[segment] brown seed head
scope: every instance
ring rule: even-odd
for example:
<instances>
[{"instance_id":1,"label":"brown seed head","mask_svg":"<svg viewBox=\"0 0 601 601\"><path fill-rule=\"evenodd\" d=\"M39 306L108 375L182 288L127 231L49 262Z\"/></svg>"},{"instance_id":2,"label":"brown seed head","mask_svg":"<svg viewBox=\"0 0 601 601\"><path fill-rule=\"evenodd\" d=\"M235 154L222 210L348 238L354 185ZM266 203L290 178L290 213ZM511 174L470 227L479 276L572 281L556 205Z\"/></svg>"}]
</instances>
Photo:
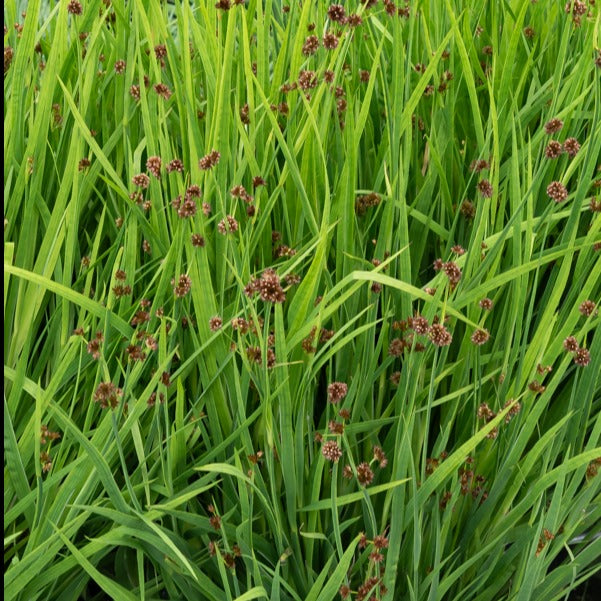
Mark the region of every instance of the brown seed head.
<instances>
[{"instance_id":1,"label":"brown seed head","mask_svg":"<svg viewBox=\"0 0 601 601\"><path fill-rule=\"evenodd\" d=\"M222 328L223 322L222 318L219 316L215 316L210 318L209 323L210 330L214 332L219 330Z\"/></svg>"},{"instance_id":2,"label":"brown seed head","mask_svg":"<svg viewBox=\"0 0 601 601\"><path fill-rule=\"evenodd\" d=\"M327 32L323 38L323 45L325 49L331 50L335 49L338 45L339 41L337 36L333 33Z\"/></svg>"},{"instance_id":3,"label":"brown seed head","mask_svg":"<svg viewBox=\"0 0 601 601\"><path fill-rule=\"evenodd\" d=\"M115 384L111 382L100 382L98 385L94 393L93 398L94 402L99 403L102 409L109 408L113 409L116 408L123 393L122 389L115 386Z\"/></svg>"},{"instance_id":4,"label":"brown seed head","mask_svg":"<svg viewBox=\"0 0 601 601\"><path fill-rule=\"evenodd\" d=\"M346 396L348 391L348 387L346 383L340 382L332 382L328 387L328 399L332 404L336 404L340 402Z\"/></svg>"},{"instance_id":5,"label":"brown seed head","mask_svg":"<svg viewBox=\"0 0 601 601\"><path fill-rule=\"evenodd\" d=\"M346 19L346 12L344 7L340 4L333 4L328 7L327 13L328 17L331 21L336 22L343 24Z\"/></svg>"},{"instance_id":6,"label":"brown seed head","mask_svg":"<svg viewBox=\"0 0 601 601\"><path fill-rule=\"evenodd\" d=\"M483 179L477 184L477 188L480 193L483 197L488 198L492 197L493 193L493 189L491 184L489 180Z\"/></svg>"},{"instance_id":7,"label":"brown seed head","mask_svg":"<svg viewBox=\"0 0 601 601\"><path fill-rule=\"evenodd\" d=\"M576 138L570 137L565 140L563 146L564 151L571 157L569 158L574 158L580 149L580 145Z\"/></svg>"},{"instance_id":8,"label":"brown seed head","mask_svg":"<svg viewBox=\"0 0 601 601\"><path fill-rule=\"evenodd\" d=\"M322 448L321 451L323 456L330 461L336 463L342 456L342 451L339 446L337 442L333 440L328 440L322 444Z\"/></svg>"},{"instance_id":9,"label":"brown seed head","mask_svg":"<svg viewBox=\"0 0 601 601\"><path fill-rule=\"evenodd\" d=\"M584 316L588 317L592 315L595 311L596 305L594 301L590 300L585 300L580 304L579 308L579 312Z\"/></svg>"},{"instance_id":10,"label":"brown seed head","mask_svg":"<svg viewBox=\"0 0 601 601\"><path fill-rule=\"evenodd\" d=\"M590 362L591 356L590 358L590 353L587 349L583 348L579 348L574 354L574 363L579 366L586 367Z\"/></svg>"},{"instance_id":11,"label":"brown seed head","mask_svg":"<svg viewBox=\"0 0 601 601\"><path fill-rule=\"evenodd\" d=\"M562 154L563 150L561 143L552 139L547 145L544 152L545 156L549 159L556 159Z\"/></svg>"},{"instance_id":12,"label":"brown seed head","mask_svg":"<svg viewBox=\"0 0 601 601\"><path fill-rule=\"evenodd\" d=\"M472 343L478 346L485 344L489 340L490 336L488 330L484 329L478 329L472 334L471 339Z\"/></svg>"},{"instance_id":13,"label":"brown seed head","mask_svg":"<svg viewBox=\"0 0 601 601\"><path fill-rule=\"evenodd\" d=\"M218 151L212 150L211 152L203 157L199 161L199 168L202 170L209 170L218 164L221 155Z\"/></svg>"},{"instance_id":14,"label":"brown seed head","mask_svg":"<svg viewBox=\"0 0 601 601\"><path fill-rule=\"evenodd\" d=\"M191 279L188 275L184 274L179 276L176 284L173 278L171 282L175 296L179 298L183 297L189 293L191 288Z\"/></svg>"},{"instance_id":15,"label":"brown seed head","mask_svg":"<svg viewBox=\"0 0 601 601\"><path fill-rule=\"evenodd\" d=\"M77 15L81 15L83 12L83 8L81 4L78 0L71 0L68 4L67 9L70 14Z\"/></svg>"},{"instance_id":16,"label":"brown seed head","mask_svg":"<svg viewBox=\"0 0 601 601\"><path fill-rule=\"evenodd\" d=\"M170 173L174 171L181 173L183 173L184 169L183 163L179 158L178 160L177 158L172 160L167 164L166 169L168 173Z\"/></svg>"},{"instance_id":17,"label":"brown seed head","mask_svg":"<svg viewBox=\"0 0 601 601\"><path fill-rule=\"evenodd\" d=\"M428 333L430 339L435 346L441 347L450 345L452 341L452 336L448 330L447 330L443 324L437 323L430 326Z\"/></svg>"},{"instance_id":18,"label":"brown seed head","mask_svg":"<svg viewBox=\"0 0 601 601\"><path fill-rule=\"evenodd\" d=\"M146 166L147 170L153 175L158 178L160 178L160 174L161 166L162 162L160 156L152 156L147 159Z\"/></svg>"},{"instance_id":19,"label":"brown seed head","mask_svg":"<svg viewBox=\"0 0 601 601\"><path fill-rule=\"evenodd\" d=\"M563 344L563 348L567 351L571 352L575 352L579 349L579 345L576 338L573 336L569 336L564 340Z\"/></svg>"},{"instance_id":20,"label":"brown seed head","mask_svg":"<svg viewBox=\"0 0 601 601\"><path fill-rule=\"evenodd\" d=\"M547 195L553 200L557 203L564 201L568 195L568 191L562 183L558 181L553 181L547 186L546 191Z\"/></svg>"},{"instance_id":21,"label":"brown seed head","mask_svg":"<svg viewBox=\"0 0 601 601\"><path fill-rule=\"evenodd\" d=\"M557 118L553 118L546 123L544 127L546 134L550 135L559 131L563 128L563 121Z\"/></svg>"},{"instance_id":22,"label":"brown seed head","mask_svg":"<svg viewBox=\"0 0 601 601\"><path fill-rule=\"evenodd\" d=\"M370 467L368 463L362 461L357 467L357 478L361 486L367 486L372 483L374 478L374 474Z\"/></svg>"},{"instance_id":23,"label":"brown seed head","mask_svg":"<svg viewBox=\"0 0 601 601\"><path fill-rule=\"evenodd\" d=\"M146 174L142 173L135 175L132 178L132 183L136 186L141 188L144 189L148 188L148 187L150 183L150 179Z\"/></svg>"}]
</instances>

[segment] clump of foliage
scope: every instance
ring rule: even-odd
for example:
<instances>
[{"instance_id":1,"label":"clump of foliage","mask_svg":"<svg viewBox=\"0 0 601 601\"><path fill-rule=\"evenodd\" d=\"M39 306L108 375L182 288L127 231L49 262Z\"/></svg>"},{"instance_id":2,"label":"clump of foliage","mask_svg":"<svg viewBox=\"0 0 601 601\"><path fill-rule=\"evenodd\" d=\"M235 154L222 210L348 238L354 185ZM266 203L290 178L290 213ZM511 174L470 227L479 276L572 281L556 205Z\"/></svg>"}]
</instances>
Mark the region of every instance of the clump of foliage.
<instances>
[{"instance_id":1,"label":"clump of foliage","mask_svg":"<svg viewBox=\"0 0 601 601\"><path fill-rule=\"evenodd\" d=\"M235 0L173 2L108 0L10 1L4 4L4 161L5 597L10 600L186 599L191 600L496 600L563 599L600 569L601 523L601 335L598 305L601 299L601 52L598 45L599 6L591 0L532 2L350 0L344 3Z\"/></svg>"}]
</instances>

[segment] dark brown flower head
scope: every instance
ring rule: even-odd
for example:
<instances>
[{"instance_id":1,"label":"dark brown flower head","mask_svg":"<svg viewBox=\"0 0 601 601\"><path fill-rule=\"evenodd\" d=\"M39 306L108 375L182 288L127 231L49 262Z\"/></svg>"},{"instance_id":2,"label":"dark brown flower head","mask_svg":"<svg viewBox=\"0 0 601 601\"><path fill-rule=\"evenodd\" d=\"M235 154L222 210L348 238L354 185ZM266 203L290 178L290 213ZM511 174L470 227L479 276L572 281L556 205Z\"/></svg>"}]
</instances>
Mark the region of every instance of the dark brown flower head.
<instances>
[{"instance_id":1,"label":"dark brown flower head","mask_svg":"<svg viewBox=\"0 0 601 601\"><path fill-rule=\"evenodd\" d=\"M219 232L223 235L227 235L229 233L235 233L239 228L237 220L231 215L227 215L225 219L223 219L218 223L217 228Z\"/></svg>"},{"instance_id":2,"label":"dark brown flower head","mask_svg":"<svg viewBox=\"0 0 601 601\"><path fill-rule=\"evenodd\" d=\"M392 385L394 386L398 386L400 382L401 373L400 371L396 371L391 374L389 379Z\"/></svg>"},{"instance_id":3,"label":"dark brown flower head","mask_svg":"<svg viewBox=\"0 0 601 601\"><path fill-rule=\"evenodd\" d=\"M172 160L167 164L166 169L167 172L170 173L174 171L181 173L183 173L184 169L183 163L179 158L178 160L177 158Z\"/></svg>"},{"instance_id":4,"label":"dark brown flower head","mask_svg":"<svg viewBox=\"0 0 601 601\"><path fill-rule=\"evenodd\" d=\"M451 249L451 251L459 256L460 256L464 255L466 251L465 250L462 246L458 245L454 245Z\"/></svg>"},{"instance_id":5,"label":"dark brown flower head","mask_svg":"<svg viewBox=\"0 0 601 601\"><path fill-rule=\"evenodd\" d=\"M175 296L179 298L186 296L190 292L191 286L191 279L188 275L184 274L180 275L176 283L175 279L172 279L171 283Z\"/></svg>"},{"instance_id":6,"label":"dark brown flower head","mask_svg":"<svg viewBox=\"0 0 601 601\"><path fill-rule=\"evenodd\" d=\"M579 348L574 354L574 363L579 366L586 367L590 362L591 356L590 358L590 353L587 349L583 348Z\"/></svg>"},{"instance_id":7,"label":"dark brown flower head","mask_svg":"<svg viewBox=\"0 0 601 601\"><path fill-rule=\"evenodd\" d=\"M451 289L454 289L460 280L462 276L462 272L458 265L454 262L450 261L451 262L446 262L442 265L442 269L447 276L451 285Z\"/></svg>"},{"instance_id":8,"label":"dark brown flower head","mask_svg":"<svg viewBox=\"0 0 601 601\"><path fill-rule=\"evenodd\" d=\"M328 460L335 463L342 457L342 451L339 446L337 442L333 440L330 440L323 443L321 451L323 456Z\"/></svg>"},{"instance_id":9,"label":"dark brown flower head","mask_svg":"<svg viewBox=\"0 0 601 601\"><path fill-rule=\"evenodd\" d=\"M504 421L507 424L520 412L521 408L521 404L518 402L513 405L507 414ZM513 403L513 399L509 399L503 406L504 409L511 405Z\"/></svg>"},{"instance_id":10,"label":"dark brown flower head","mask_svg":"<svg viewBox=\"0 0 601 601\"><path fill-rule=\"evenodd\" d=\"M559 131L563 128L563 121L557 118L553 118L546 123L544 127L545 131L547 135L551 135Z\"/></svg>"},{"instance_id":11,"label":"dark brown flower head","mask_svg":"<svg viewBox=\"0 0 601 601\"><path fill-rule=\"evenodd\" d=\"M347 409L340 409L340 411L338 413L339 417L344 420L349 420L350 418L350 411Z\"/></svg>"},{"instance_id":12,"label":"dark brown flower head","mask_svg":"<svg viewBox=\"0 0 601 601\"><path fill-rule=\"evenodd\" d=\"M330 420L328 423L328 429L330 433L335 434L342 434L344 431L344 423L338 422L334 420Z\"/></svg>"},{"instance_id":13,"label":"dark brown flower head","mask_svg":"<svg viewBox=\"0 0 601 601\"><path fill-rule=\"evenodd\" d=\"M153 175L158 178L160 178L160 174L161 166L162 162L160 156L152 156L147 159L146 166L147 170Z\"/></svg>"},{"instance_id":14,"label":"dark brown flower head","mask_svg":"<svg viewBox=\"0 0 601 601\"><path fill-rule=\"evenodd\" d=\"M122 298L120 297L125 296L130 295L132 291L130 286L128 285L124 286L120 285L118 285L114 287L113 286L112 290L116 298Z\"/></svg>"},{"instance_id":15,"label":"dark brown flower head","mask_svg":"<svg viewBox=\"0 0 601 601\"><path fill-rule=\"evenodd\" d=\"M122 74L125 72L126 66L126 62L123 60L117 60L114 65L114 69L117 74Z\"/></svg>"},{"instance_id":16,"label":"dark brown flower head","mask_svg":"<svg viewBox=\"0 0 601 601\"><path fill-rule=\"evenodd\" d=\"M116 408L123 393L122 389L115 386L115 384L111 382L100 382L98 385L94 393L93 398L94 402L99 403L102 409L109 408L113 409Z\"/></svg>"},{"instance_id":17,"label":"dark brown flower head","mask_svg":"<svg viewBox=\"0 0 601 601\"><path fill-rule=\"evenodd\" d=\"M94 339L91 340L87 345L87 352L92 355L93 360L99 360L101 353L101 347L103 340L104 342L104 337L101 331L97 331Z\"/></svg>"},{"instance_id":18,"label":"dark brown flower head","mask_svg":"<svg viewBox=\"0 0 601 601\"><path fill-rule=\"evenodd\" d=\"M370 78L370 72L367 70L359 70L359 80L364 83L368 82Z\"/></svg>"},{"instance_id":19,"label":"dark brown flower head","mask_svg":"<svg viewBox=\"0 0 601 601\"><path fill-rule=\"evenodd\" d=\"M491 184L489 180L483 179L477 184L477 188L480 193L483 197L488 198L492 197L493 193L493 189Z\"/></svg>"},{"instance_id":20,"label":"dark brown flower head","mask_svg":"<svg viewBox=\"0 0 601 601\"><path fill-rule=\"evenodd\" d=\"M163 83L158 83L154 85L154 88L155 92L165 100L169 100L172 94L172 92L168 86Z\"/></svg>"},{"instance_id":21,"label":"dark brown flower head","mask_svg":"<svg viewBox=\"0 0 601 601\"><path fill-rule=\"evenodd\" d=\"M362 461L357 467L357 478L361 486L368 486L372 483L374 478L374 474L370 467L368 463Z\"/></svg>"},{"instance_id":22,"label":"dark brown flower head","mask_svg":"<svg viewBox=\"0 0 601 601\"><path fill-rule=\"evenodd\" d=\"M489 169L490 167L490 162L484 159L475 159L470 165L470 169L471 171L480 172L483 170Z\"/></svg>"},{"instance_id":23,"label":"dark brown flower head","mask_svg":"<svg viewBox=\"0 0 601 601\"><path fill-rule=\"evenodd\" d=\"M584 316L588 317L594 314L596 305L594 301L590 300L585 300L580 304L579 308L579 312Z\"/></svg>"},{"instance_id":24,"label":"dark brown flower head","mask_svg":"<svg viewBox=\"0 0 601 601\"><path fill-rule=\"evenodd\" d=\"M222 318L219 316L215 316L211 318L210 317L209 324L210 330L214 332L219 330L222 328L223 322Z\"/></svg>"},{"instance_id":25,"label":"dark brown flower head","mask_svg":"<svg viewBox=\"0 0 601 601\"><path fill-rule=\"evenodd\" d=\"M218 164L221 156L219 152L213 149L211 152L203 157L199 161L199 168L202 170L209 170Z\"/></svg>"},{"instance_id":26,"label":"dark brown flower head","mask_svg":"<svg viewBox=\"0 0 601 601\"><path fill-rule=\"evenodd\" d=\"M259 176L254 176L252 181L253 185L253 189L261 186L265 186L266 182L265 181L262 177L258 175Z\"/></svg>"},{"instance_id":27,"label":"dark brown flower head","mask_svg":"<svg viewBox=\"0 0 601 601\"><path fill-rule=\"evenodd\" d=\"M435 346L441 347L450 345L452 341L452 336L445 326L439 323L437 323L430 326L428 333L429 338Z\"/></svg>"},{"instance_id":28,"label":"dark brown flower head","mask_svg":"<svg viewBox=\"0 0 601 601\"><path fill-rule=\"evenodd\" d=\"M380 446L373 446L373 455L375 460L378 461L379 467L382 468L387 467L388 461L386 454Z\"/></svg>"},{"instance_id":29,"label":"dark brown flower head","mask_svg":"<svg viewBox=\"0 0 601 601\"><path fill-rule=\"evenodd\" d=\"M144 361L147 355L143 352L141 347L132 344L127 346L126 351L128 355L129 360L133 362L140 361Z\"/></svg>"},{"instance_id":30,"label":"dark brown flower head","mask_svg":"<svg viewBox=\"0 0 601 601\"><path fill-rule=\"evenodd\" d=\"M556 202L556 203L560 203L566 199L568 195L568 191L562 183L558 181L553 181L547 186L546 190L547 196Z\"/></svg>"},{"instance_id":31,"label":"dark brown flower head","mask_svg":"<svg viewBox=\"0 0 601 601\"><path fill-rule=\"evenodd\" d=\"M317 77L314 71L306 70L301 70L298 77L298 85L302 90L306 90L314 88L317 86Z\"/></svg>"},{"instance_id":32,"label":"dark brown flower head","mask_svg":"<svg viewBox=\"0 0 601 601\"><path fill-rule=\"evenodd\" d=\"M345 23L346 17L346 12L344 7L340 4L333 4L329 6L327 13L328 17L331 21L341 23L341 24Z\"/></svg>"},{"instance_id":33,"label":"dark brown flower head","mask_svg":"<svg viewBox=\"0 0 601 601\"><path fill-rule=\"evenodd\" d=\"M261 276L261 278L256 281L256 289L261 299L265 302L282 303L286 300L286 296L280 282L280 279L275 271L269 268L265 270Z\"/></svg>"},{"instance_id":34,"label":"dark brown flower head","mask_svg":"<svg viewBox=\"0 0 601 601\"><path fill-rule=\"evenodd\" d=\"M353 472L351 466L347 464L348 465L345 465L343 469L342 474L345 479L351 480L353 477Z\"/></svg>"},{"instance_id":35,"label":"dark brown flower head","mask_svg":"<svg viewBox=\"0 0 601 601\"><path fill-rule=\"evenodd\" d=\"M563 347L566 351L573 352L577 351L579 349L579 345L576 338L574 336L570 336L565 339L563 343Z\"/></svg>"},{"instance_id":36,"label":"dark brown flower head","mask_svg":"<svg viewBox=\"0 0 601 601\"><path fill-rule=\"evenodd\" d=\"M12 62L14 55L14 51L12 47L10 46L4 46L4 74L6 74Z\"/></svg>"},{"instance_id":37,"label":"dark brown flower head","mask_svg":"<svg viewBox=\"0 0 601 601\"><path fill-rule=\"evenodd\" d=\"M328 399L332 404L336 404L346 397L348 390L348 384L341 382L334 382L329 385L327 390L328 392Z\"/></svg>"},{"instance_id":38,"label":"dark brown flower head","mask_svg":"<svg viewBox=\"0 0 601 601\"><path fill-rule=\"evenodd\" d=\"M83 171L89 167L91 163L89 159L85 157L79 161L78 166L78 171Z\"/></svg>"},{"instance_id":39,"label":"dark brown flower head","mask_svg":"<svg viewBox=\"0 0 601 601\"><path fill-rule=\"evenodd\" d=\"M181 218L191 218L196 214L197 210L197 205L194 199L190 197L186 197L183 203L181 203L181 198L178 196L179 202L173 201L172 205L177 209L178 215Z\"/></svg>"},{"instance_id":40,"label":"dark brown flower head","mask_svg":"<svg viewBox=\"0 0 601 601\"><path fill-rule=\"evenodd\" d=\"M132 178L132 183L136 186L144 189L148 188L148 187L150 183L150 179L146 174L142 173L135 175Z\"/></svg>"},{"instance_id":41,"label":"dark brown flower head","mask_svg":"<svg viewBox=\"0 0 601 601\"><path fill-rule=\"evenodd\" d=\"M526 26L523 30L523 32L526 38L531 39L535 36L535 32L533 28L530 26Z\"/></svg>"},{"instance_id":42,"label":"dark brown flower head","mask_svg":"<svg viewBox=\"0 0 601 601\"><path fill-rule=\"evenodd\" d=\"M227 11L231 9L231 4L230 0L218 0L215 5L215 7L219 10Z\"/></svg>"},{"instance_id":43,"label":"dark brown flower head","mask_svg":"<svg viewBox=\"0 0 601 601\"><path fill-rule=\"evenodd\" d=\"M347 585L342 585L339 590L339 593L342 600L344 600L348 598L351 593L351 588Z\"/></svg>"},{"instance_id":44,"label":"dark brown flower head","mask_svg":"<svg viewBox=\"0 0 601 601\"><path fill-rule=\"evenodd\" d=\"M423 335L427 334L429 326L428 320L424 316L417 315L411 319L410 327L414 330L414 332L418 334Z\"/></svg>"},{"instance_id":45,"label":"dark brown flower head","mask_svg":"<svg viewBox=\"0 0 601 601\"><path fill-rule=\"evenodd\" d=\"M230 189L230 193L232 197L237 198L244 198L248 195L247 194L246 190L243 185L239 184L234 186Z\"/></svg>"},{"instance_id":46,"label":"dark brown flower head","mask_svg":"<svg viewBox=\"0 0 601 601\"><path fill-rule=\"evenodd\" d=\"M315 54L319 47L319 41L318 37L314 35L309 35L306 39L303 45L302 50L303 55L308 56Z\"/></svg>"},{"instance_id":47,"label":"dark brown flower head","mask_svg":"<svg viewBox=\"0 0 601 601\"><path fill-rule=\"evenodd\" d=\"M138 85L131 85L129 92L132 97L135 101L139 101L140 99L140 86Z\"/></svg>"},{"instance_id":48,"label":"dark brown flower head","mask_svg":"<svg viewBox=\"0 0 601 601\"><path fill-rule=\"evenodd\" d=\"M493 306L493 301L489 298L487 297L479 301L479 305L483 310L487 310L487 311L491 310Z\"/></svg>"},{"instance_id":49,"label":"dark brown flower head","mask_svg":"<svg viewBox=\"0 0 601 601\"><path fill-rule=\"evenodd\" d=\"M551 159L556 159L562 154L563 150L561 143L552 139L547 145L544 152L546 158Z\"/></svg>"},{"instance_id":50,"label":"dark brown flower head","mask_svg":"<svg viewBox=\"0 0 601 601\"><path fill-rule=\"evenodd\" d=\"M328 32L324 34L323 41L323 45L325 49L331 50L335 49L338 45L339 41L337 36L332 33Z\"/></svg>"},{"instance_id":51,"label":"dark brown flower head","mask_svg":"<svg viewBox=\"0 0 601 601\"><path fill-rule=\"evenodd\" d=\"M77 15L81 15L83 12L83 8L81 3L77 0L70 0L68 4L67 9L70 14Z\"/></svg>"},{"instance_id":52,"label":"dark brown flower head","mask_svg":"<svg viewBox=\"0 0 601 601\"><path fill-rule=\"evenodd\" d=\"M580 149L580 145L576 138L570 137L565 140L563 146L564 151L571 157L569 158L574 158Z\"/></svg>"},{"instance_id":53,"label":"dark brown flower head","mask_svg":"<svg viewBox=\"0 0 601 601\"><path fill-rule=\"evenodd\" d=\"M490 336L488 330L484 329L478 329L471 335L471 340L474 345L480 346L484 344L489 340Z\"/></svg>"},{"instance_id":54,"label":"dark brown flower head","mask_svg":"<svg viewBox=\"0 0 601 601\"><path fill-rule=\"evenodd\" d=\"M191 242L194 247L204 247L205 245L205 241L204 237L197 233L195 233L191 235Z\"/></svg>"},{"instance_id":55,"label":"dark brown flower head","mask_svg":"<svg viewBox=\"0 0 601 601\"><path fill-rule=\"evenodd\" d=\"M399 357L404 351L407 347L407 344L405 340L400 338L395 338L390 341L388 350L388 354L394 357Z\"/></svg>"},{"instance_id":56,"label":"dark brown flower head","mask_svg":"<svg viewBox=\"0 0 601 601\"><path fill-rule=\"evenodd\" d=\"M475 217L476 209L474 205L471 201L466 199L462 203L460 207L460 212L466 219L471 220Z\"/></svg>"},{"instance_id":57,"label":"dark brown flower head","mask_svg":"<svg viewBox=\"0 0 601 601\"><path fill-rule=\"evenodd\" d=\"M323 76L324 82L328 83L332 83L334 81L335 75L334 71L327 69L329 70L325 70Z\"/></svg>"},{"instance_id":58,"label":"dark brown flower head","mask_svg":"<svg viewBox=\"0 0 601 601\"><path fill-rule=\"evenodd\" d=\"M376 192L372 192L365 195L361 195L357 197L355 204L355 208L356 214L360 216L364 215L368 208L378 206L381 201L380 197Z\"/></svg>"},{"instance_id":59,"label":"dark brown flower head","mask_svg":"<svg viewBox=\"0 0 601 601\"><path fill-rule=\"evenodd\" d=\"M482 53L485 55L491 56L493 53L493 48L491 45L487 45L482 48Z\"/></svg>"},{"instance_id":60,"label":"dark brown flower head","mask_svg":"<svg viewBox=\"0 0 601 601\"><path fill-rule=\"evenodd\" d=\"M157 59L164 59L167 55L167 50L166 45L162 44L160 44L154 46L154 52Z\"/></svg>"},{"instance_id":61,"label":"dark brown flower head","mask_svg":"<svg viewBox=\"0 0 601 601\"><path fill-rule=\"evenodd\" d=\"M483 420L487 422L491 421L496 415L494 411L491 410L487 403L481 403L477 410L477 415L478 419Z\"/></svg>"},{"instance_id":62,"label":"dark brown flower head","mask_svg":"<svg viewBox=\"0 0 601 601\"><path fill-rule=\"evenodd\" d=\"M239 113L241 122L245 125L246 125L250 124L249 111L250 111L249 106L248 104L244 104L240 109Z\"/></svg>"},{"instance_id":63,"label":"dark brown flower head","mask_svg":"<svg viewBox=\"0 0 601 601\"><path fill-rule=\"evenodd\" d=\"M363 24L363 20L359 14L355 13L351 13L347 18L346 22L348 23L349 27L353 28L358 27Z\"/></svg>"}]
</instances>

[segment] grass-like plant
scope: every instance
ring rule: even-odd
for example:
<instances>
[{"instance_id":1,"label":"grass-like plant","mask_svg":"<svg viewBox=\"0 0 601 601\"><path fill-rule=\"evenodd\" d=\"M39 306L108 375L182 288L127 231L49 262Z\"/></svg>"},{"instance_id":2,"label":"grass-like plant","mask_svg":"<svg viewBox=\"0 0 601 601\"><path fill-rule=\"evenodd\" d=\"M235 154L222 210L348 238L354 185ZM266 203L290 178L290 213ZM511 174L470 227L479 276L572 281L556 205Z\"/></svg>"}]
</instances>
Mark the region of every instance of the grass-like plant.
<instances>
[{"instance_id":1,"label":"grass-like plant","mask_svg":"<svg viewBox=\"0 0 601 601\"><path fill-rule=\"evenodd\" d=\"M601 299L601 66L599 6L591 0L470 0L305 2L239 1L8 0L4 7L4 322L4 593L7 600L269 600L510 601L574 599L601 566L601 333L598 305Z\"/></svg>"}]
</instances>

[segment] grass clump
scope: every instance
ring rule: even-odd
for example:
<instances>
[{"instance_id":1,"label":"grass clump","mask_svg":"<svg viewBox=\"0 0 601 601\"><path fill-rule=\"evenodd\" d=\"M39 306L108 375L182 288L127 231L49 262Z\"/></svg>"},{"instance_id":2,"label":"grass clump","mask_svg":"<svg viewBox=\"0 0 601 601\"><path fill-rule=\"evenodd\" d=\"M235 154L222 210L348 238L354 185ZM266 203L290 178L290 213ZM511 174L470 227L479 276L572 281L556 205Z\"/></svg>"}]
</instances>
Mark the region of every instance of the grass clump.
<instances>
[{"instance_id":1,"label":"grass clump","mask_svg":"<svg viewBox=\"0 0 601 601\"><path fill-rule=\"evenodd\" d=\"M601 301L601 110L599 8L594 2L379 2L165 1L11 1L5 3L4 98L5 597L10 600L192 599L197 600L515 600L580 598L600 566Z\"/></svg>"}]
</instances>

